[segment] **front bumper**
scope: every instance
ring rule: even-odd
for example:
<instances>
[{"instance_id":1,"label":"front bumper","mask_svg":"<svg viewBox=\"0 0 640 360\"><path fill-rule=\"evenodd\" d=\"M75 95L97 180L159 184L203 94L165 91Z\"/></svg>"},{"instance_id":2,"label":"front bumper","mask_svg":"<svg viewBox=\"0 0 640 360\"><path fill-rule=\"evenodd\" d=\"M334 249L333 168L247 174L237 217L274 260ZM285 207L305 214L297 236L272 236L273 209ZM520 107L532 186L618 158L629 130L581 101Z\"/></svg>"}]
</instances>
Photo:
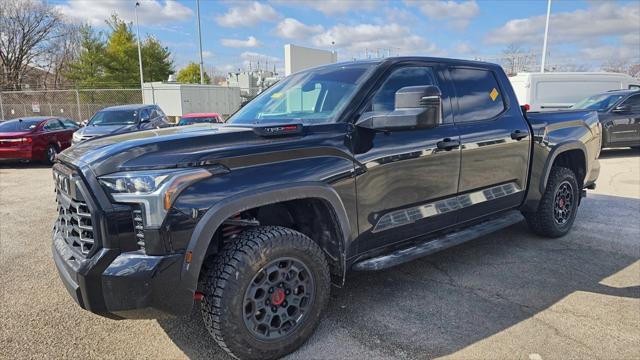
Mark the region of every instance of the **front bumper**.
<instances>
[{"instance_id":1,"label":"front bumper","mask_svg":"<svg viewBox=\"0 0 640 360\"><path fill-rule=\"evenodd\" d=\"M181 268L184 263L184 254L180 252L152 252L140 250L136 243L132 220L132 211L130 207L107 203L102 204L97 201L98 192L75 170L57 163L54 167L54 180L56 184L59 216L54 227L52 242L53 258L63 283L74 300L84 309L103 316L116 319L129 318L157 318L169 315L184 315L190 312L194 302L193 293L181 284Z\"/></svg>"},{"instance_id":2,"label":"front bumper","mask_svg":"<svg viewBox=\"0 0 640 360\"><path fill-rule=\"evenodd\" d=\"M70 295L82 308L102 316L115 319L158 318L170 315L183 315L190 312L193 302L193 294L180 287L180 270L184 258L182 254L159 256L149 256L139 252L121 253L118 249L101 248L90 258L80 260L58 233L54 233L53 242L53 258L61 279Z\"/></svg>"}]
</instances>

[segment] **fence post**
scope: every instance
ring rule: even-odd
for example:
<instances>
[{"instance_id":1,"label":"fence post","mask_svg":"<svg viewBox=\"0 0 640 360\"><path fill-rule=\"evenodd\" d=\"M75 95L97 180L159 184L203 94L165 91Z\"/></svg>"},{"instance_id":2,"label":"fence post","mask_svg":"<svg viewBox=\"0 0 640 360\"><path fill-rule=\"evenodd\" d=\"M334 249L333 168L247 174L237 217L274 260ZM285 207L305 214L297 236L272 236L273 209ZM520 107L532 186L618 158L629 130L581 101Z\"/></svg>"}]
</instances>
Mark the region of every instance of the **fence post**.
<instances>
[{"instance_id":1,"label":"fence post","mask_svg":"<svg viewBox=\"0 0 640 360\"><path fill-rule=\"evenodd\" d=\"M2 92L0 92L0 117L1 121L3 121L5 120L4 115L4 111L2 97Z\"/></svg>"},{"instance_id":2,"label":"fence post","mask_svg":"<svg viewBox=\"0 0 640 360\"><path fill-rule=\"evenodd\" d=\"M77 89L75 91L77 103L78 115L78 123L80 123L83 121L81 113L80 103L79 98L79 93Z\"/></svg>"}]
</instances>

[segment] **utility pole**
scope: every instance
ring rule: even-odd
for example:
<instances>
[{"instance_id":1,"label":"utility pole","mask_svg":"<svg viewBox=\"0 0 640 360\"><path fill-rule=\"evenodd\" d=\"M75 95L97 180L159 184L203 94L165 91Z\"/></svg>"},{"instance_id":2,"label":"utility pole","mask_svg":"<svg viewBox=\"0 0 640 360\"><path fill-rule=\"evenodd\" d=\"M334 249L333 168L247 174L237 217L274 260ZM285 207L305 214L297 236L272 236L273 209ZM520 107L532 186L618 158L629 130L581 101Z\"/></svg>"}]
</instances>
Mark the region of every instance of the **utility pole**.
<instances>
[{"instance_id":1,"label":"utility pole","mask_svg":"<svg viewBox=\"0 0 640 360\"><path fill-rule=\"evenodd\" d=\"M197 10L197 15L198 31L199 45L200 67L200 84L204 84L204 66L203 62L202 41L201 31L200 12L200 0L196 0Z\"/></svg>"},{"instance_id":2,"label":"utility pole","mask_svg":"<svg viewBox=\"0 0 640 360\"><path fill-rule=\"evenodd\" d=\"M541 60L541 64L540 73L544 73L545 69L545 65L547 49L548 35L550 17L551 5L551 0L548 0L546 20L544 38L543 43L543 47Z\"/></svg>"},{"instance_id":3,"label":"utility pole","mask_svg":"<svg viewBox=\"0 0 640 360\"><path fill-rule=\"evenodd\" d=\"M140 5L140 1L137 1L135 5L136 30L137 36L137 41L139 64L140 80L141 90L143 97L143 102L144 100L144 91L143 86L144 82L143 75L143 68L141 52L141 46L140 39L139 26L138 15L137 10Z\"/></svg>"}]
</instances>

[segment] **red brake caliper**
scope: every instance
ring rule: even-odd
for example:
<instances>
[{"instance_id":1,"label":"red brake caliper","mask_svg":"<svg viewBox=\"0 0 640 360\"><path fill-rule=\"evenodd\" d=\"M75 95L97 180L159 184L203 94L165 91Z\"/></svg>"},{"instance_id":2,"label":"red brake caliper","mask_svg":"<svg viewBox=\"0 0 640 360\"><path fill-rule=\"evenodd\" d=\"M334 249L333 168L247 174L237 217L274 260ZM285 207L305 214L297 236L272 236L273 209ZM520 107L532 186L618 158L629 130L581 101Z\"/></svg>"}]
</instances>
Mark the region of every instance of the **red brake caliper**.
<instances>
[{"instance_id":1,"label":"red brake caliper","mask_svg":"<svg viewBox=\"0 0 640 360\"><path fill-rule=\"evenodd\" d=\"M271 295L271 302L272 304L277 306L281 305L284 301L286 297L285 291L284 290L280 288L276 288L272 294Z\"/></svg>"}]
</instances>

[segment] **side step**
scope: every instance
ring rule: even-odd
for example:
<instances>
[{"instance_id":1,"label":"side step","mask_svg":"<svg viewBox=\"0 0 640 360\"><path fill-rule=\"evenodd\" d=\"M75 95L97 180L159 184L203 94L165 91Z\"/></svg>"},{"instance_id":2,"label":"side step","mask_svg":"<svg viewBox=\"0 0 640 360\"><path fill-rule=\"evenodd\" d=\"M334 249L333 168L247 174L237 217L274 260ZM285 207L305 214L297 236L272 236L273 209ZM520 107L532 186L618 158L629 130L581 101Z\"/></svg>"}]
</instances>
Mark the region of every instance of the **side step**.
<instances>
[{"instance_id":1,"label":"side step","mask_svg":"<svg viewBox=\"0 0 640 360\"><path fill-rule=\"evenodd\" d=\"M520 222L524 219L523 215L518 210L512 210L500 215L500 216L466 228L434 238L427 238L426 242L406 248L398 250L389 254L373 258L366 259L353 265L353 270L360 271L372 271L384 269L405 263L463 243L480 237Z\"/></svg>"}]
</instances>

